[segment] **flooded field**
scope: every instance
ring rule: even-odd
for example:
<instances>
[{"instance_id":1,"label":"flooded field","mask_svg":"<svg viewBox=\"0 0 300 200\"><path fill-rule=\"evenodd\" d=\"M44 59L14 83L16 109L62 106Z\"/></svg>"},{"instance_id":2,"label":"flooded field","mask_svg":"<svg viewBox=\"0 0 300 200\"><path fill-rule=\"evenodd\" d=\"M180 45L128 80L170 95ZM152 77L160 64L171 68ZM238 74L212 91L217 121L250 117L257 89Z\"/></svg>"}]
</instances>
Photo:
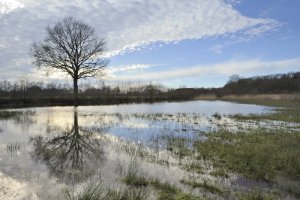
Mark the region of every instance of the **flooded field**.
<instances>
[{"instance_id":1,"label":"flooded field","mask_svg":"<svg viewBox=\"0 0 300 200\"><path fill-rule=\"evenodd\" d=\"M261 175L257 169L248 169L251 163L235 161L243 169L239 169L226 161L232 159L221 154L212 155L212 153L228 151L228 144L237 144L252 131L251 141L255 136L259 144L260 138L274 132L282 134L296 134L293 141L298 142L300 123L269 120L241 120L238 116L265 115L275 112L271 107L216 101L191 101L189 102L121 105L105 106L55 107L16 109L1 111L0 120L0 199L249 199L256 196L270 198L297 199L299 182L296 178L286 179L286 173L281 176L277 175L277 167L274 171L266 170ZM298 174L299 162L295 164L288 173ZM215 146L215 141L221 138L223 140ZM234 134L229 139L228 133ZM225 149L219 149L223 144ZM254 135L260 131L260 135Z\"/></svg>"}]
</instances>

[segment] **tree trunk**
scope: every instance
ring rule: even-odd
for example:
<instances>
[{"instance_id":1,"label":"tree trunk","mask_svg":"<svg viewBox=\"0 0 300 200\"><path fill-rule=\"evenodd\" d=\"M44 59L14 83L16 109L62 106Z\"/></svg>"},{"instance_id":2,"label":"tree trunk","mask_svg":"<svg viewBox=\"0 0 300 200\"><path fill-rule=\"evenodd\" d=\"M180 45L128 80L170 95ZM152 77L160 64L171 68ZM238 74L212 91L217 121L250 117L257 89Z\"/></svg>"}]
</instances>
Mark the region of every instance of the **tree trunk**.
<instances>
[{"instance_id":1,"label":"tree trunk","mask_svg":"<svg viewBox=\"0 0 300 200\"><path fill-rule=\"evenodd\" d=\"M76 108L78 105L78 81L77 77L74 77L73 80L73 91L74 89L73 94L73 103Z\"/></svg>"}]
</instances>

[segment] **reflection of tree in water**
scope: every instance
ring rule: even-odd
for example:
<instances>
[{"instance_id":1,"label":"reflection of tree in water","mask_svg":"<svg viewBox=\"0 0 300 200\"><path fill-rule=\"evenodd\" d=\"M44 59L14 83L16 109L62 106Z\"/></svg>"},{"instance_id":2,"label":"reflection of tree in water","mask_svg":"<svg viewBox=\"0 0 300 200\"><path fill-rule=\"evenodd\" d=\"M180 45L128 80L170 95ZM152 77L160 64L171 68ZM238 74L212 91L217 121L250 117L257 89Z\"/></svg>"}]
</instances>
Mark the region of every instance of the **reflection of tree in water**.
<instances>
[{"instance_id":1,"label":"reflection of tree in water","mask_svg":"<svg viewBox=\"0 0 300 200\"><path fill-rule=\"evenodd\" d=\"M94 174L99 167L95 167L104 159L103 150L100 140L96 137L97 135L78 126L78 119L77 112L75 109L74 114L74 124L71 130L66 131L61 135L54 137L50 138L42 136L33 137L32 140L34 148L33 157L36 161L41 161L45 163L50 170L50 174L54 175L59 178L68 183L74 183L79 182L85 180L90 176Z\"/></svg>"}]
</instances>

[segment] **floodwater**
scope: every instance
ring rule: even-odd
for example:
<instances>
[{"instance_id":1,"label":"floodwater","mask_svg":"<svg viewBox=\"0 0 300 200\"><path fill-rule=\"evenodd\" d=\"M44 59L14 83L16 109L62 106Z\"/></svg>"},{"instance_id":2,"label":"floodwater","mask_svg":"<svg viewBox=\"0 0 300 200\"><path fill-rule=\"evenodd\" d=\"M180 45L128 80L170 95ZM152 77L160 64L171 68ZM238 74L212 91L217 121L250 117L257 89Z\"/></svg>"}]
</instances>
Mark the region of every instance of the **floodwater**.
<instances>
[{"instance_id":1,"label":"floodwater","mask_svg":"<svg viewBox=\"0 0 300 200\"><path fill-rule=\"evenodd\" d=\"M121 178L132 165L147 177L153 177L179 186L181 178L187 176L186 172L177 165L183 162L180 157L172 156L168 151L178 139L183 139L187 148L191 145L194 140L205 139L203 133L216 131L224 127L230 130L235 129L239 126L232 120L223 116L238 114L261 114L272 112L271 108L262 106L241 104L218 101L190 101L188 102L116 105L104 106L54 107L15 109L7 110L17 112L13 116L0 119L0 199L65 199L64 190L79 191L88 183L99 182L108 187L121 190L126 187Z\"/></svg>"}]
</instances>

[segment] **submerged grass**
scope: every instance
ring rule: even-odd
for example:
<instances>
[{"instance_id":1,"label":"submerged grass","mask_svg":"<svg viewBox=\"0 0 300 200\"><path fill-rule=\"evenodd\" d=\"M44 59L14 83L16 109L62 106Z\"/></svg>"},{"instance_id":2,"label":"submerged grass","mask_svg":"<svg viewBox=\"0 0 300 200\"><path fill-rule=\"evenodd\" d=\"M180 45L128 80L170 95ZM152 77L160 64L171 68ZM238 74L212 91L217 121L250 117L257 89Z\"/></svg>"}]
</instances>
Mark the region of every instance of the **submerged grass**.
<instances>
[{"instance_id":1,"label":"submerged grass","mask_svg":"<svg viewBox=\"0 0 300 200\"><path fill-rule=\"evenodd\" d=\"M158 190L158 193L157 200L205 200L205 198L201 197L191 194L186 193L172 185L166 182L164 183L157 179L154 179L149 182L152 187L157 190Z\"/></svg>"},{"instance_id":2,"label":"submerged grass","mask_svg":"<svg viewBox=\"0 0 300 200\"><path fill-rule=\"evenodd\" d=\"M100 184L95 184L97 185L90 185L85 188L82 192L76 194L69 191L70 190L65 190L64 192L66 200L145 200L149 199L149 196L148 192L143 189L129 188L126 189L121 191L119 190L115 190L104 187Z\"/></svg>"},{"instance_id":3,"label":"submerged grass","mask_svg":"<svg viewBox=\"0 0 300 200\"><path fill-rule=\"evenodd\" d=\"M148 182L145 177L140 174L132 172L133 171L129 171L126 175L124 179L122 181L127 185L128 185L136 187L144 187L148 185Z\"/></svg>"},{"instance_id":4,"label":"submerged grass","mask_svg":"<svg viewBox=\"0 0 300 200\"><path fill-rule=\"evenodd\" d=\"M206 191L213 193L213 194L217 194L221 195L225 194L226 191L215 184L208 182L210 181L204 180L200 182L195 180L189 180L183 179L180 181L183 185L184 184L191 186L193 188L201 188L205 190Z\"/></svg>"},{"instance_id":5,"label":"submerged grass","mask_svg":"<svg viewBox=\"0 0 300 200\"><path fill-rule=\"evenodd\" d=\"M136 188L144 188L148 187L153 188L156 192L157 190L157 200L203 200L203 198L190 194L184 192L173 185L167 182L162 182L158 179L154 179L152 178L147 179L140 174L129 171L126 175L124 179L121 180L128 186Z\"/></svg>"},{"instance_id":6,"label":"submerged grass","mask_svg":"<svg viewBox=\"0 0 300 200\"><path fill-rule=\"evenodd\" d=\"M64 190L64 195L66 200L146 200L150 198L149 191L149 187L157 191L157 200L205 200L205 198L201 197L191 194L186 193L167 182L164 183L157 179L149 179L146 184L148 187L138 187L141 185L133 185L130 183L128 187L123 190L115 190L105 187L101 184L89 185L80 192L79 193L73 192L67 189ZM147 179L142 179L145 180Z\"/></svg>"},{"instance_id":7,"label":"submerged grass","mask_svg":"<svg viewBox=\"0 0 300 200\"><path fill-rule=\"evenodd\" d=\"M7 146L6 151L12 155L13 154L18 153L16 152L20 151L21 147L21 144L16 142L15 143L11 143L7 144Z\"/></svg>"},{"instance_id":8,"label":"submerged grass","mask_svg":"<svg viewBox=\"0 0 300 200\"><path fill-rule=\"evenodd\" d=\"M188 156L190 156L192 152L190 151L192 150L187 147L188 142L187 139L179 137L171 137L167 138L167 145L166 149L174 153L181 158Z\"/></svg>"},{"instance_id":9,"label":"submerged grass","mask_svg":"<svg viewBox=\"0 0 300 200\"><path fill-rule=\"evenodd\" d=\"M109 196L110 191L108 190L100 184L96 184L98 185L90 185L85 188L84 189L84 190L79 193L73 193L66 189L64 192L66 200L106 200L110 195Z\"/></svg>"}]
</instances>

